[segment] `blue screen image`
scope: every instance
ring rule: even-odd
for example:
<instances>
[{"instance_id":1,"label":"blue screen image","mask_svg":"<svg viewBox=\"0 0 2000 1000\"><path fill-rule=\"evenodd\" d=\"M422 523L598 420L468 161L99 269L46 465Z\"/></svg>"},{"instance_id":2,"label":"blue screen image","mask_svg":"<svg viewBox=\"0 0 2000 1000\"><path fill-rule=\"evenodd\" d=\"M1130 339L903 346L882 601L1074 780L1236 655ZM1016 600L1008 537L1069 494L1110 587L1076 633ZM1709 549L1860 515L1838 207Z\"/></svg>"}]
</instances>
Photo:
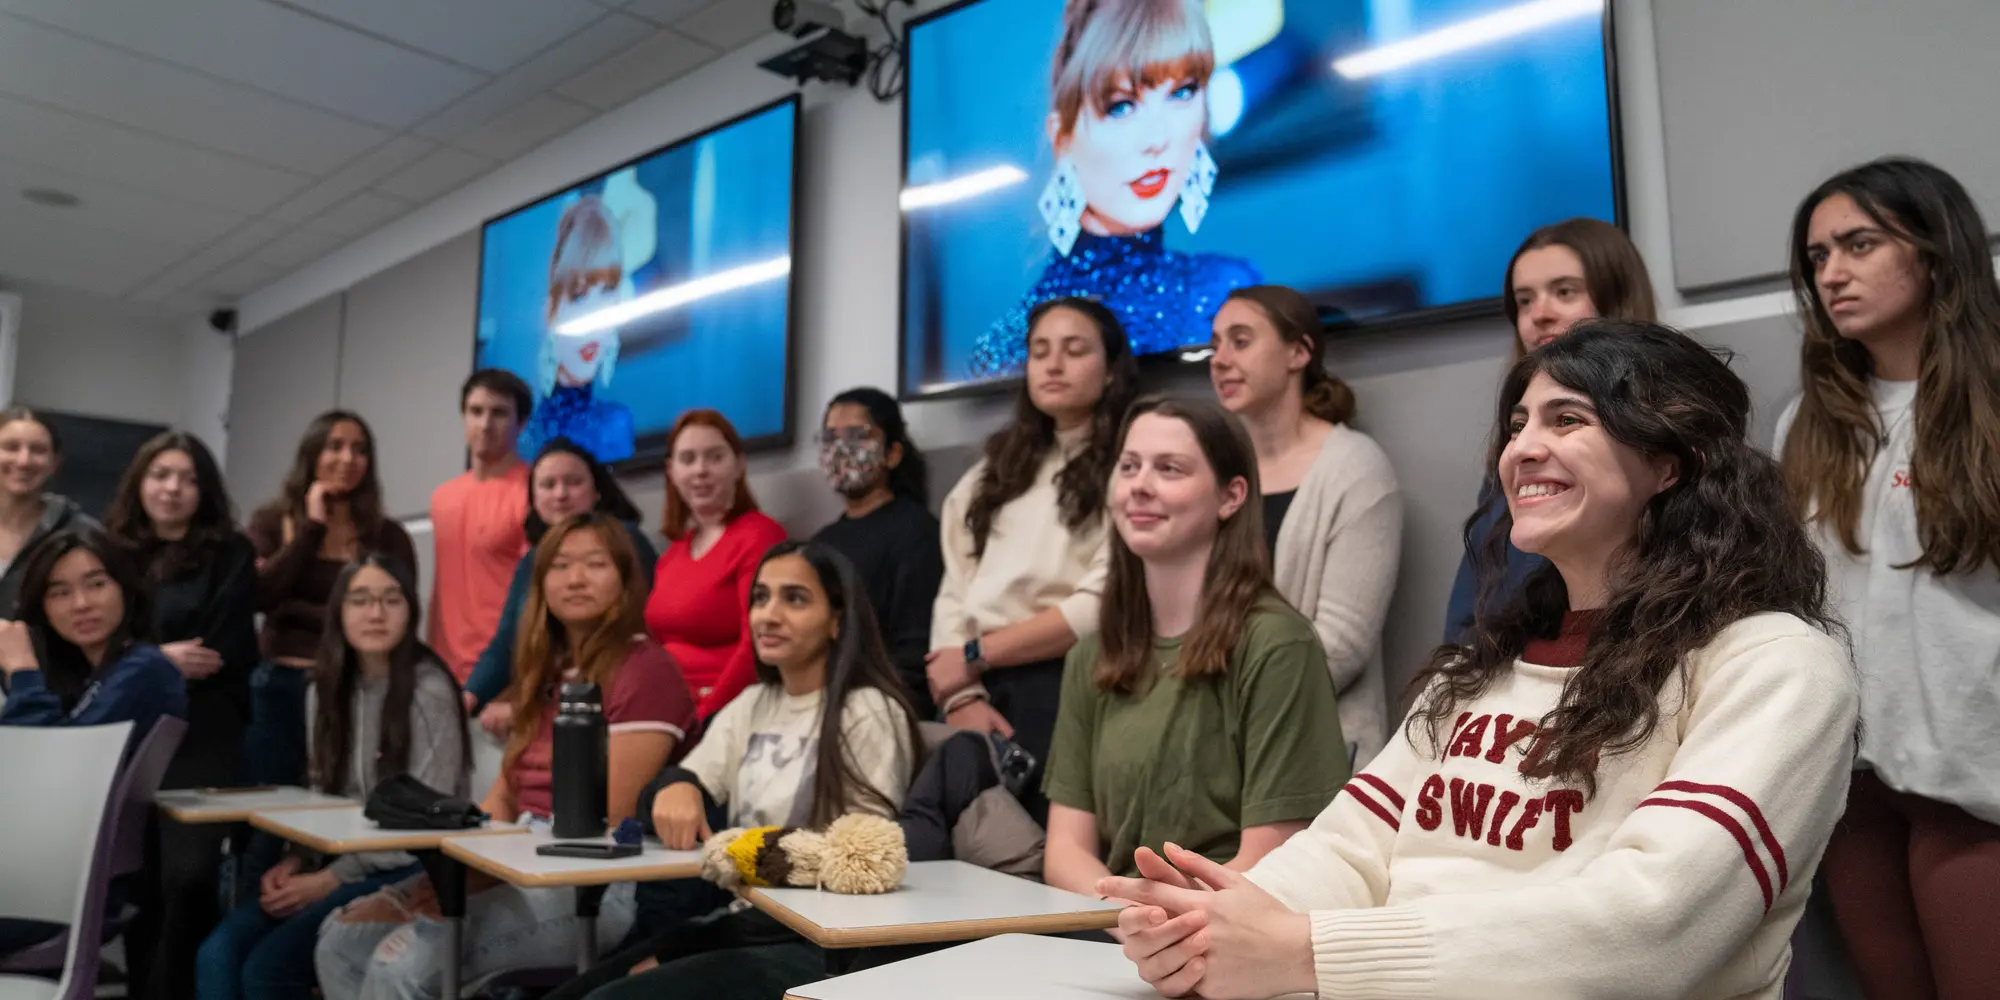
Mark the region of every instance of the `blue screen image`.
<instances>
[{"instance_id":1,"label":"blue screen image","mask_svg":"<svg viewBox=\"0 0 2000 1000\"><path fill-rule=\"evenodd\" d=\"M555 435L569 436L607 463L664 454L666 431L687 408L719 409L749 442L778 440L786 433L796 99L789 100L639 159L489 222L484 226L475 364L509 370L526 380L537 399L518 446L530 457Z\"/></svg>"},{"instance_id":2,"label":"blue screen image","mask_svg":"<svg viewBox=\"0 0 2000 1000\"><path fill-rule=\"evenodd\" d=\"M911 27L906 114L902 392L915 395L1017 375L1024 360L1027 310L1062 294L1091 296L1114 308L1142 357L1207 344L1214 313L1231 289L1257 283L1287 284L1309 295L1332 320L1364 323L1495 299L1508 258L1531 229L1577 215L1617 221L1616 170L1601 2L1587 0L1105 0L1066 38L1063 0L978 0Z\"/></svg>"}]
</instances>

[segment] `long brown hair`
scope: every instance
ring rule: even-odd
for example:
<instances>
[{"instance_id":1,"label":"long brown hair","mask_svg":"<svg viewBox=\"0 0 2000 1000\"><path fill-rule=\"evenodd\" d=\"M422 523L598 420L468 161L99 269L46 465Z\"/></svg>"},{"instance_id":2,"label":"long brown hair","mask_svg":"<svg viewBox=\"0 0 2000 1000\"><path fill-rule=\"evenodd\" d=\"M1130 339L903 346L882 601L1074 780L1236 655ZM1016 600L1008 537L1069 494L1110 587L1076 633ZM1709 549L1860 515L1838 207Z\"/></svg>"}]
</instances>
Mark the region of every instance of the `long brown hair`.
<instances>
[{"instance_id":1,"label":"long brown hair","mask_svg":"<svg viewBox=\"0 0 2000 1000\"><path fill-rule=\"evenodd\" d=\"M1292 288L1276 285L1259 285L1235 289L1225 300L1242 301L1259 309L1285 344L1305 344L1310 354L1309 361L1300 374L1302 407L1308 414L1335 425L1353 420L1356 412L1356 398L1346 383L1326 369L1324 328L1317 309L1306 296Z\"/></svg>"},{"instance_id":2,"label":"long brown hair","mask_svg":"<svg viewBox=\"0 0 2000 1000\"><path fill-rule=\"evenodd\" d=\"M1240 508L1220 524L1205 567L1199 609L1174 668L1181 679L1224 674L1257 602L1275 593L1264 537L1261 496L1254 449L1241 423L1213 402L1149 396L1133 404L1119 435L1120 449L1136 418L1149 414L1181 421L1192 432L1220 488L1239 478L1247 484L1247 498ZM1130 693L1153 671L1154 626L1143 563L1115 530L1110 540L1109 573L1100 613L1100 656L1092 677L1099 690Z\"/></svg>"},{"instance_id":3,"label":"long brown hair","mask_svg":"<svg viewBox=\"0 0 2000 1000\"><path fill-rule=\"evenodd\" d=\"M1067 461L1057 476L1061 521L1072 532L1091 525L1102 513L1107 482L1116 455L1119 430L1124 412L1138 394L1139 374L1126 334L1112 310L1095 300L1073 297L1048 300L1035 306L1029 315L1028 337L1046 316L1057 309L1071 310L1089 319L1099 334L1109 381L1094 409L1086 445ZM975 557L983 555L988 536L1001 508L1028 490L1045 455L1056 443L1056 420L1034 406L1025 378L1017 393L1014 416L1009 424L988 438L983 449L985 465L966 514L966 524L973 537Z\"/></svg>"},{"instance_id":4,"label":"long brown hair","mask_svg":"<svg viewBox=\"0 0 2000 1000\"><path fill-rule=\"evenodd\" d=\"M383 521L383 507L378 472L376 439L369 424L357 413L339 408L323 412L310 423L297 448L293 464L284 481L282 489L283 508L290 525L304 524L306 517L306 494L316 479L318 460L336 426L344 422L354 424L360 431L366 447L367 461L362 478L353 491L343 496L354 527L359 551L368 551Z\"/></svg>"},{"instance_id":5,"label":"long brown hair","mask_svg":"<svg viewBox=\"0 0 2000 1000\"><path fill-rule=\"evenodd\" d=\"M515 713L502 765L511 787L516 760L540 732L554 706L554 695L566 670L574 667L581 679L605 688L638 642L646 642L644 608L647 596L637 555L623 523L604 513L592 511L551 527L534 549L531 586L522 608L507 698ZM595 532L615 561L621 580L620 596L597 620L573 632L548 609L545 582L564 541L574 532Z\"/></svg>"},{"instance_id":6,"label":"long brown hair","mask_svg":"<svg viewBox=\"0 0 2000 1000\"><path fill-rule=\"evenodd\" d=\"M132 550L150 579L157 581L170 580L209 561L235 531L234 510L222 476L210 450L194 435L181 431L165 431L141 446L122 476L106 516L105 531ZM169 541L160 538L150 517L145 512L140 492L152 462L171 450L186 453L194 469L198 503L183 538Z\"/></svg>"},{"instance_id":7,"label":"long brown hair","mask_svg":"<svg viewBox=\"0 0 2000 1000\"><path fill-rule=\"evenodd\" d=\"M1516 264L1525 253L1551 246L1564 246L1576 254L1583 265L1585 285L1599 317L1650 323L1657 322L1656 302L1645 260L1624 230L1604 221L1579 216L1533 230L1511 257L1503 275L1502 304L1510 329L1518 329L1519 306L1514 297L1513 275ZM1518 335L1514 339L1514 356L1516 361L1527 352Z\"/></svg>"},{"instance_id":8,"label":"long brown hair","mask_svg":"<svg viewBox=\"0 0 2000 1000\"><path fill-rule=\"evenodd\" d=\"M1840 336L1820 299L1807 249L1812 212L1826 199L1844 193L1879 226L1915 247L1930 287L1916 398L1910 471L1923 555L1912 564L1942 575L2000 564L2000 295L1983 220L1968 193L1953 176L1924 161L1899 157L1878 160L1849 169L1824 182L1802 201L1793 220L1790 277L1804 329L1801 357L1803 394L1781 453L1786 481L1799 514L1834 530L1849 553L1863 554L1858 529L1866 473L1886 440L1867 385L1873 362L1863 344Z\"/></svg>"},{"instance_id":9,"label":"long brown hair","mask_svg":"<svg viewBox=\"0 0 2000 1000\"><path fill-rule=\"evenodd\" d=\"M454 719L464 762L473 758L457 683L436 653L420 640L421 614L413 569L384 554L369 553L346 565L337 578L327 602L327 626L323 629L313 672L315 710L310 768L313 786L329 794L344 795L354 755L354 696L362 677L359 658L346 638L343 608L354 577L364 568L373 567L389 575L401 590L410 611L406 629L389 655L388 682L382 705L376 754L378 779L407 773L412 739L410 712L420 670L433 670L452 686ZM437 790L456 795L452 787Z\"/></svg>"},{"instance_id":10,"label":"long brown hair","mask_svg":"<svg viewBox=\"0 0 2000 1000\"><path fill-rule=\"evenodd\" d=\"M1538 373L1591 399L1605 434L1630 449L1678 460L1679 478L1642 508L1631 544L1612 564L1608 599L1591 629L1582 664L1567 682L1558 706L1540 721L1523 773L1581 787L1593 795L1599 759L1641 747L1660 723L1659 695L1668 682L1681 677L1688 659L1736 621L1763 612L1789 613L1828 634L1844 634L1828 609L1826 562L1793 513L1776 462L1745 440L1750 404L1749 390L1718 353L1665 326L1603 319L1587 321L1514 364L1499 396L1482 504L1473 519L1493 517L1495 526L1473 553L1482 584L1480 611L1462 642L1439 646L1411 688L1422 693L1404 728L1413 745L1423 733L1434 753L1458 705L1476 698L1511 669L1531 638L1556 636L1570 596L1555 566L1537 568L1513 600L1498 605L1491 599L1504 572L1505 544L1513 523L1497 478L1498 459L1512 435L1512 410Z\"/></svg>"},{"instance_id":11,"label":"long brown hair","mask_svg":"<svg viewBox=\"0 0 2000 1000\"><path fill-rule=\"evenodd\" d=\"M691 409L681 415L669 431L666 463L670 467L674 460L674 448L682 432L692 426L706 426L717 430L739 461L740 469L733 490L731 505L724 522L732 521L744 514L758 511L759 507L747 479L747 465L742 465L745 455L743 443L735 428L720 412L713 409ZM674 486L669 472L667 477L662 527L662 534L671 542L682 541L693 532L693 511Z\"/></svg>"}]
</instances>

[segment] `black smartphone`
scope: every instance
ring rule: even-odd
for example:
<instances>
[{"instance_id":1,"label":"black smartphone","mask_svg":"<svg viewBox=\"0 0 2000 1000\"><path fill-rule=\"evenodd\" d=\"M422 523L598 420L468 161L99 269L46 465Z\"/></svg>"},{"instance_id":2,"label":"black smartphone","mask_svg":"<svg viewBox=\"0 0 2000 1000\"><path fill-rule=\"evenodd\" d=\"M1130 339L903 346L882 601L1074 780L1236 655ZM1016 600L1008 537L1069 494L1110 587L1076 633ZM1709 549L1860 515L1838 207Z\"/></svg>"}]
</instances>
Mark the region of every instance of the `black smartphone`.
<instances>
[{"instance_id":1,"label":"black smartphone","mask_svg":"<svg viewBox=\"0 0 2000 1000\"><path fill-rule=\"evenodd\" d=\"M537 855L603 860L635 856L641 854L642 846L634 844L622 844L600 841L565 841L537 846Z\"/></svg>"}]
</instances>

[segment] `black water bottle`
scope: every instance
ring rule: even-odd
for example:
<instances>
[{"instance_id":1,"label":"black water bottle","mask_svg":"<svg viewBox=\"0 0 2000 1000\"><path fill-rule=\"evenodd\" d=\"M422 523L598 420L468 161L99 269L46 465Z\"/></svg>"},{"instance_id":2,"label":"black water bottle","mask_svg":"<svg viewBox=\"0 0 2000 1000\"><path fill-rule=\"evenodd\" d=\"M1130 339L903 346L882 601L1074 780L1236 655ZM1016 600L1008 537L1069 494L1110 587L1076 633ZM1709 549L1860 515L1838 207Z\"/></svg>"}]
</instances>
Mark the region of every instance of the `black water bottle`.
<instances>
[{"instance_id":1,"label":"black water bottle","mask_svg":"<svg viewBox=\"0 0 2000 1000\"><path fill-rule=\"evenodd\" d=\"M564 839L602 837L606 829L608 770L608 727L603 715L600 691L595 683L565 683L560 687L558 711L553 722L552 773L553 811L553 835Z\"/></svg>"}]
</instances>

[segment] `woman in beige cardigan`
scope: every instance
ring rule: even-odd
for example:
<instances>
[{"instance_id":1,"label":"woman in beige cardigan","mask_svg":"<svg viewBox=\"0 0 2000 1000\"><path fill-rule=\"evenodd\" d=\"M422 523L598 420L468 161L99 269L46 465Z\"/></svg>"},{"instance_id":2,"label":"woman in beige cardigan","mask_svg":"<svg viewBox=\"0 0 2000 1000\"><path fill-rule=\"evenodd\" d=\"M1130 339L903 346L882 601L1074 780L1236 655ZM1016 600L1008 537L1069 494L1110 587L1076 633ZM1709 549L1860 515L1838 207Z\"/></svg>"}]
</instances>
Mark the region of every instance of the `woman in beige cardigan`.
<instances>
[{"instance_id":1,"label":"woman in beige cardigan","mask_svg":"<svg viewBox=\"0 0 2000 1000\"><path fill-rule=\"evenodd\" d=\"M1287 600L1312 620L1335 684L1341 724L1357 768L1368 762L1388 738L1388 709L1381 655L1381 633L1399 568L1402 504L1393 468L1376 442L1347 425L1356 410L1352 391L1323 367L1324 339L1316 308L1298 291L1278 286L1255 286L1234 291L1215 318L1211 379L1223 406L1243 419L1256 449L1276 584Z\"/></svg>"}]
</instances>

